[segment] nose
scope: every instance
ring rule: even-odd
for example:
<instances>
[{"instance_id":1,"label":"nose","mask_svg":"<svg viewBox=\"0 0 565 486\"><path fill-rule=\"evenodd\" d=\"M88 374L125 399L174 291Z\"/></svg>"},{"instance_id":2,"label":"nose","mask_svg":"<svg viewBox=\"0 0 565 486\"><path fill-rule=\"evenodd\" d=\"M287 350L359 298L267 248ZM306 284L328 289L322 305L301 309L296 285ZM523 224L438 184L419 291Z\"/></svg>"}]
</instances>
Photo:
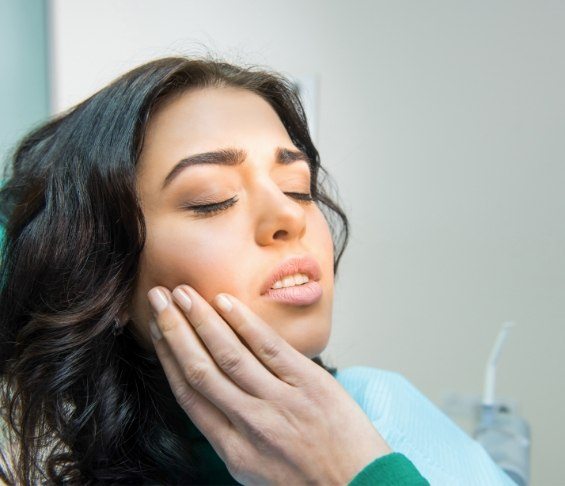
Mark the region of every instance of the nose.
<instances>
[{"instance_id":1,"label":"nose","mask_svg":"<svg viewBox=\"0 0 565 486\"><path fill-rule=\"evenodd\" d=\"M257 217L256 230L256 241L260 246L264 246L301 239L305 233L306 229L306 216L305 209L301 202L284 193L276 184L269 184L261 187L260 192L256 198Z\"/></svg>"}]
</instances>

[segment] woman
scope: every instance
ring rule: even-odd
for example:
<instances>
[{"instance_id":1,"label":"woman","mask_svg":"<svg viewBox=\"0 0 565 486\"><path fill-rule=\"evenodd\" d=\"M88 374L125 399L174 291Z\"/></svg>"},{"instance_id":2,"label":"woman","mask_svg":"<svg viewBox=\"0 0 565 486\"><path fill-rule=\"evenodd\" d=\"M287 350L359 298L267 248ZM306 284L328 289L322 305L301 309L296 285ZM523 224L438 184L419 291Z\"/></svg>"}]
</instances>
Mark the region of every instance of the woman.
<instances>
[{"instance_id":1,"label":"woman","mask_svg":"<svg viewBox=\"0 0 565 486\"><path fill-rule=\"evenodd\" d=\"M304 114L291 85L279 75L208 60L165 58L138 67L66 113L32 132L19 146L0 195L6 237L2 253L2 293L0 297L3 391L2 405L10 449L6 449L4 480L17 483L210 484L304 484L359 484L386 480L402 484L427 484L402 450L394 429L382 435L374 424L380 418L362 408L363 384L381 382L380 398L385 399L402 380L364 367L340 373L324 366L319 355L328 342L331 325L334 275L347 241L347 218L325 190L318 154L309 136ZM454 478L449 468L435 467L415 453L415 463L428 478ZM483 455L470 463L503 481L501 472Z\"/></svg>"}]
</instances>

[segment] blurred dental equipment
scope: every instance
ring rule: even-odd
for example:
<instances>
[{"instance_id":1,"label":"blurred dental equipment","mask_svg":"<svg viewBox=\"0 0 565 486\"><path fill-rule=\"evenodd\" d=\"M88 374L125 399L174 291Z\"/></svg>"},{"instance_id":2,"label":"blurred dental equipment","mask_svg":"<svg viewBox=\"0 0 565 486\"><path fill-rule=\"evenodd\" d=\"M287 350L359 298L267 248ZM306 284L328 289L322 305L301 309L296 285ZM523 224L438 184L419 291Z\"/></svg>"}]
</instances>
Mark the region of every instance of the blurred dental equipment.
<instances>
[{"instance_id":1,"label":"blurred dental equipment","mask_svg":"<svg viewBox=\"0 0 565 486\"><path fill-rule=\"evenodd\" d=\"M525 486L529 485L530 469L530 431L528 423L514 411L501 402L497 403L495 398L496 376L497 367L503 346L506 341L510 329L514 326L514 322L505 322L498 335L487 362L483 398L480 407L478 424L473 434L476 440L481 444L491 457L508 475L519 486Z\"/></svg>"}]
</instances>

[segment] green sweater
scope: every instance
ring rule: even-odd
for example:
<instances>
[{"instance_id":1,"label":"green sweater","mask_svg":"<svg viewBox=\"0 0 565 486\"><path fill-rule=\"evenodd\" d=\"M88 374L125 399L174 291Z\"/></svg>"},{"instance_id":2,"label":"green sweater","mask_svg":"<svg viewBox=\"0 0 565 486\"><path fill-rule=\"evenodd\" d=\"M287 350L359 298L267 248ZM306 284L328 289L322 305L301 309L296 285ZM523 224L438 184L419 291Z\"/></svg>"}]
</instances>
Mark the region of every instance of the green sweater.
<instances>
[{"instance_id":1,"label":"green sweater","mask_svg":"<svg viewBox=\"0 0 565 486\"><path fill-rule=\"evenodd\" d=\"M375 460L362 469L347 486L372 486L376 485L391 486L418 486L429 485L428 481L422 476L406 456L399 453L392 453ZM193 440L194 446L195 462L200 471L198 484L222 485L236 485L240 484L230 475L224 462L216 453L208 441L193 424L190 424L190 436Z\"/></svg>"}]
</instances>

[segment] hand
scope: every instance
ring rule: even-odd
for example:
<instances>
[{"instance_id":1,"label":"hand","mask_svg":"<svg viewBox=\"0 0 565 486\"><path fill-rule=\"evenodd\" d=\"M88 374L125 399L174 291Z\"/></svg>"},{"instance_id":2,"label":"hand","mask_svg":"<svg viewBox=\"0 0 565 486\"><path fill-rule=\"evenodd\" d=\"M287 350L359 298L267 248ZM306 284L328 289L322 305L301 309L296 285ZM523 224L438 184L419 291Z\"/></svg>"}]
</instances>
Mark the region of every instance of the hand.
<instances>
[{"instance_id":1,"label":"hand","mask_svg":"<svg viewBox=\"0 0 565 486\"><path fill-rule=\"evenodd\" d=\"M339 383L325 370L295 349L244 304L231 295L219 294L214 300L215 309L191 287L183 284L172 293L162 286L152 289L148 294L156 315L152 333L156 350L178 403L224 461L231 475L242 484L306 484L345 485L368 463L392 451L362 410ZM229 305L221 307L222 299Z\"/></svg>"}]
</instances>

